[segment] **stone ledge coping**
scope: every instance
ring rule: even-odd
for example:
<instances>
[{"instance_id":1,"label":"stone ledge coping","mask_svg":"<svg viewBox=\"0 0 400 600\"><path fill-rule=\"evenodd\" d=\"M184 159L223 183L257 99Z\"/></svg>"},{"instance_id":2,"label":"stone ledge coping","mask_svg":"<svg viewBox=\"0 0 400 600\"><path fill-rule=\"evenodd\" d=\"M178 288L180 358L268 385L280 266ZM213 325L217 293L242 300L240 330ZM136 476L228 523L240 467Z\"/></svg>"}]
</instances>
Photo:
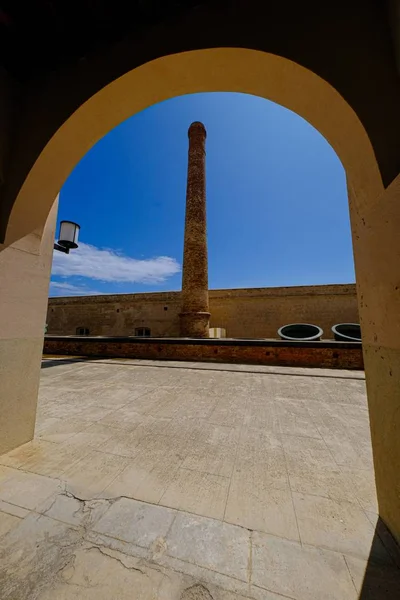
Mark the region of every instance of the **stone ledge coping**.
<instances>
[{"instance_id":1,"label":"stone ledge coping","mask_svg":"<svg viewBox=\"0 0 400 600\"><path fill-rule=\"evenodd\" d=\"M248 299L265 298L271 299L279 297L312 296L337 295L345 295L356 296L356 287L354 283L345 283L343 284L324 284L312 286L286 286L258 288L235 288L209 289L209 299L227 298L225 299L238 298ZM77 304L115 303L134 302L142 302L146 300L150 300L154 302L181 302L181 291L171 291L159 292L141 292L129 294L104 294L85 296L49 297L49 306Z\"/></svg>"},{"instance_id":2,"label":"stone ledge coping","mask_svg":"<svg viewBox=\"0 0 400 600\"><path fill-rule=\"evenodd\" d=\"M349 349L362 349L362 343L358 342L348 342L331 340L311 341L296 341L273 339L217 338L200 339L194 338L165 338L130 336L79 336L75 335L65 336L47 334L44 341L63 341L97 343L101 342L105 343L134 344L182 345L241 346L275 347L312 348Z\"/></svg>"}]
</instances>

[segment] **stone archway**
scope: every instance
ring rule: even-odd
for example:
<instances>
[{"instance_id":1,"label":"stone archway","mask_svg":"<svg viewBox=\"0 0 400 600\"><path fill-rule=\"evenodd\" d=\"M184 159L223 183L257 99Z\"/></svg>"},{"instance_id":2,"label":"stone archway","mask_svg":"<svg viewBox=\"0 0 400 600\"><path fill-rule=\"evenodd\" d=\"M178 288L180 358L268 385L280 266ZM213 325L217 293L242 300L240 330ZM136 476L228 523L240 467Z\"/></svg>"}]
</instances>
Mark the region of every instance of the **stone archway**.
<instances>
[{"instance_id":1,"label":"stone archway","mask_svg":"<svg viewBox=\"0 0 400 600\"><path fill-rule=\"evenodd\" d=\"M54 199L68 176L77 163L96 142L124 120L152 105L174 97L191 93L224 91L247 93L271 100L297 113L312 124L334 148L346 170L348 182L359 203L365 194L376 196L384 189L372 146L364 128L354 111L332 86L309 70L287 59L268 53L246 49L218 48L186 52L163 57L147 63L127 73L105 87L87 101L58 129L36 161L18 195L11 213L5 240L5 246L22 237L44 222Z\"/></svg>"},{"instance_id":2,"label":"stone archway","mask_svg":"<svg viewBox=\"0 0 400 600\"><path fill-rule=\"evenodd\" d=\"M36 161L19 192L11 212L4 245L11 245L44 224L54 200L69 173L89 149L111 129L127 118L151 105L175 96L199 92L232 91L252 94L272 100L294 111L311 123L333 146L346 169L361 322L362 326L374 457L381 516L400 540L400 499L398 473L400 466L400 401L398 394L400 383L400 283L398 279L400 211L399 207L400 181L399 177L385 190L369 138L356 113L331 85L307 69L289 60L272 54L247 49L218 48L171 55L149 62L127 73L100 90L65 121L48 143ZM5 420L4 427L13 427L12 417ZM39 347L42 339L36 326L35 334ZM10 370L10 379L16 374L15 365ZM12 311L20 310L18 303L14 303ZM27 438L17 440L14 445L25 442ZM33 386L29 394L37 394Z\"/></svg>"}]
</instances>

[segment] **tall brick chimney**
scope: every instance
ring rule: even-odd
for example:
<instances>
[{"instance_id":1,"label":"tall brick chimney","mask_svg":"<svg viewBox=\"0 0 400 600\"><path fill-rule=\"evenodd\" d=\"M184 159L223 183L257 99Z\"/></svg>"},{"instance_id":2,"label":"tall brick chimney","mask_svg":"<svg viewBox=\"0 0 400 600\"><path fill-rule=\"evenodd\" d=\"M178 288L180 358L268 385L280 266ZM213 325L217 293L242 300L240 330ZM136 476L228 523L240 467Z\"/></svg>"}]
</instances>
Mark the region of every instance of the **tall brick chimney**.
<instances>
[{"instance_id":1,"label":"tall brick chimney","mask_svg":"<svg viewBox=\"0 0 400 600\"><path fill-rule=\"evenodd\" d=\"M206 219L205 149L206 131L204 125L199 122L193 122L188 130L189 144L185 227L182 290L182 311L180 315L180 337L209 338L209 323L210 319L208 289L208 269Z\"/></svg>"}]
</instances>

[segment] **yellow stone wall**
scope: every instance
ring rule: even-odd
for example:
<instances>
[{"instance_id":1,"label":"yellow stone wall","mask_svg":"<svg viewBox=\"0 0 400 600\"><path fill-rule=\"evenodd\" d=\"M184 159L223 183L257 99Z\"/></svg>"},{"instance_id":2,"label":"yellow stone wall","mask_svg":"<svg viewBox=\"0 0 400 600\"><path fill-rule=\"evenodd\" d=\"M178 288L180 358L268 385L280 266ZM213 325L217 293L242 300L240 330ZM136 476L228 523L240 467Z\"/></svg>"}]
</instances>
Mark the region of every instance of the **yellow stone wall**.
<instances>
[{"instance_id":1,"label":"yellow stone wall","mask_svg":"<svg viewBox=\"0 0 400 600\"><path fill-rule=\"evenodd\" d=\"M227 337L273 338L277 336L277 331L280 326L293 322L307 322L317 324L324 329L324 338L333 338L330 329L337 322L359 322L355 284L346 285L332 285L268 288L213 290L209 292L211 318L210 327L225 327ZM135 328L150 327L152 336L163 337L179 337L179 313L181 309L181 292L156 293L110 295L81 297L53 298L49 300L47 320L49 334L75 335L77 327L85 327L94 335L135 335Z\"/></svg>"}]
</instances>

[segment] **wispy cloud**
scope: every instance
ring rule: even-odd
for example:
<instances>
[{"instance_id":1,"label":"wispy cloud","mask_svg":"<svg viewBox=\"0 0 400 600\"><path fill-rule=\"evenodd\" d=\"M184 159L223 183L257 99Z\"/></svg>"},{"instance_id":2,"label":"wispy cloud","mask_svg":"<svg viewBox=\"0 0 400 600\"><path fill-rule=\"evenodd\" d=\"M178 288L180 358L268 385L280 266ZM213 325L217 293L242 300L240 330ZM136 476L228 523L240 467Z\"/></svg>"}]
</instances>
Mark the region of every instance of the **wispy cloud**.
<instances>
[{"instance_id":1,"label":"wispy cloud","mask_svg":"<svg viewBox=\"0 0 400 600\"><path fill-rule=\"evenodd\" d=\"M63 296L98 295L104 293L96 290L91 289L84 285L76 285L65 282L51 281L50 286L49 294L51 297L58 296Z\"/></svg>"},{"instance_id":2,"label":"wispy cloud","mask_svg":"<svg viewBox=\"0 0 400 600\"><path fill-rule=\"evenodd\" d=\"M54 253L52 274L63 277L83 277L104 282L124 282L148 284L161 283L171 276L180 271L180 265L175 259L165 256L161 256L149 259L137 259L126 256L109 249L103 249L80 242L78 249L74 250L68 255L57 252Z\"/></svg>"}]
</instances>

